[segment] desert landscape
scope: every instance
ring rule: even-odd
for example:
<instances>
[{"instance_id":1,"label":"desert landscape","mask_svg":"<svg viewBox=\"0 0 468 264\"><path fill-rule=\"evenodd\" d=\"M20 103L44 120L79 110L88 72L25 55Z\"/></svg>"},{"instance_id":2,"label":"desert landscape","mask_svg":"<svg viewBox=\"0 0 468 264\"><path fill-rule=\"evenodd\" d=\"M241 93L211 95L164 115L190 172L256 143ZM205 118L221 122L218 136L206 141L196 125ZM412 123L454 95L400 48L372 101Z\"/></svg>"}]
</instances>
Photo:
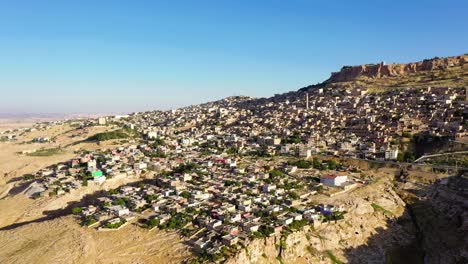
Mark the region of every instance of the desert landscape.
<instances>
[{"instance_id":1,"label":"desert landscape","mask_svg":"<svg viewBox=\"0 0 468 264\"><path fill-rule=\"evenodd\" d=\"M5 245L0 247L0 263L179 263L191 254L176 233L160 232L156 230L149 232L135 226L131 226L120 232L99 232L94 229L83 228L77 223L77 219L71 215L71 204L85 203L86 197L107 189L114 188L140 179L135 179L116 181L81 192L72 193L66 196L35 200L31 199L24 194L25 190L32 181L23 181L23 175L34 173L38 170L59 162L65 161L75 156L75 150L84 149L92 150L98 148L113 147L112 143L97 145L93 143L79 143L84 139L97 133L112 129L112 127L98 127L84 130L73 128L68 125L61 125L42 131L35 131L26 133L14 142L0 142L0 171L2 176L0 180L0 244ZM60 148L59 152L46 156L38 156L21 154L22 150ZM33 123L24 123L10 123L5 130L11 130L27 127L32 127ZM45 137L54 138L53 142L47 143L24 143L38 137Z\"/></svg>"}]
</instances>

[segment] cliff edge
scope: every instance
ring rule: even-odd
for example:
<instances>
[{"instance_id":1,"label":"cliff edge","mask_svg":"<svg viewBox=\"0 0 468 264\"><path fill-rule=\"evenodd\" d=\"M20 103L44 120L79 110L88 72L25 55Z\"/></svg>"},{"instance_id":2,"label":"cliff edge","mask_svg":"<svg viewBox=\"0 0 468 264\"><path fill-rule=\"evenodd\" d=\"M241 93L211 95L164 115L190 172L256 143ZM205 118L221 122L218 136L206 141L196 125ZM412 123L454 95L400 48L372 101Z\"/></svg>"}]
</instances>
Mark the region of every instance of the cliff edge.
<instances>
[{"instance_id":1,"label":"cliff edge","mask_svg":"<svg viewBox=\"0 0 468 264\"><path fill-rule=\"evenodd\" d=\"M436 57L431 59L427 59L419 62L403 64L391 64L387 65L382 62L378 64L370 64L354 66L343 66L339 72L333 72L330 78L323 83L343 82L356 80L362 77L373 78L380 78L388 76L390 77L401 76L405 76L412 73L416 73L424 71L443 70L450 67L467 65L468 59L468 54L458 56L442 58Z\"/></svg>"}]
</instances>

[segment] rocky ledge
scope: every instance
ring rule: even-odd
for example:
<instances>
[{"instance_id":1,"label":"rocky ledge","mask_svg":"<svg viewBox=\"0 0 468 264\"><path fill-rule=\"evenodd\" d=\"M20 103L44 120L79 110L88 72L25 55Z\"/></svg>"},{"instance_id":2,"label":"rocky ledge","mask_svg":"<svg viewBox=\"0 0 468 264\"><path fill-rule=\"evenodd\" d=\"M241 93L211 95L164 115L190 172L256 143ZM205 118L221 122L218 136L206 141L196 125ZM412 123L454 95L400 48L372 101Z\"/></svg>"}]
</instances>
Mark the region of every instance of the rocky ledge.
<instances>
[{"instance_id":1,"label":"rocky ledge","mask_svg":"<svg viewBox=\"0 0 468 264\"><path fill-rule=\"evenodd\" d=\"M390 77L399 76L403 76L424 71L442 70L449 67L460 66L464 66L468 61L468 54L458 56L442 58L436 57L432 59L427 59L419 62L403 64L391 64L387 65L382 62L378 64L370 64L354 66L345 66L338 72L333 72L330 78L324 83L343 82L355 80L361 77L374 78L381 78L386 76Z\"/></svg>"}]
</instances>

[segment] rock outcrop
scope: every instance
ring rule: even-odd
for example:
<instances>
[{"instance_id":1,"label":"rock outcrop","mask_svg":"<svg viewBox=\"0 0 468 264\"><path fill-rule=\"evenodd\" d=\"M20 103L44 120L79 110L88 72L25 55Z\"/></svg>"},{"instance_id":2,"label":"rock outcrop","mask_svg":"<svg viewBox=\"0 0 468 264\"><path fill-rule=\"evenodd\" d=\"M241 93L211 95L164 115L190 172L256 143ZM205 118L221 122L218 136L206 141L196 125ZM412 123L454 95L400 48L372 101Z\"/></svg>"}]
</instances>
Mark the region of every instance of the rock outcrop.
<instances>
[{"instance_id":1,"label":"rock outcrop","mask_svg":"<svg viewBox=\"0 0 468 264\"><path fill-rule=\"evenodd\" d=\"M389 249L393 246L410 244L415 240L414 233L396 223L395 219L406 219L407 223L411 222L410 217L404 210L405 204L389 185L379 185L378 192L370 186L364 190L357 191L340 201L348 212L344 219L336 222L324 223L315 227L306 226L302 231L298 231L255 240L251 242L235 256L226 262L230 264L245 263L329 263L333 259L349 263L384 263ZM384 212L374 209L376 204L389 211ZM378 239L372 239L377 233L381 233ZM365 248L360 247L367 244Z\"/></svg>"},{"instance_id":2,"label":"rock outcrop","mask_svg":"<svg viewBox=\"0 0 468 264\"><path fill-rule=\"evenodd\" d=\"M419 234L420 247L425 251L424 263L432 264L445 263L467 263L468 259L468 235L468 178L466 177L451 177L445 178L430 186L422 190L422 194L418 196L419 200L409 205L408 207L419 230ZM406 191L411 192L418 189L415 185L405 186Z\"/></svg>"},{"instance_id":3,"label":"rock outcrop","mask_svg":"<svg viewBox=\"0 0 468 264\"><path fill-rule=\"evenodd\" d=\"M333 72L330 78L324 83L342 82L355 80L361 77L376 78L381 78L387 76L391 77L398 76L404 76L410 74L425 71L442 70L449 67L466 65L468 61L468 54L444 58L436 58L424 60L419 62L403 64L391 64L387 65L383 63L352 66L345 66L338 72Z\"/></svg>"},{"instance_id":4,"label":"rock outcrop","mask_svg":"<svg viewBox=\"0 0 468 264\"><path fill-rule=\"evenodd\" d=\"M254 240L225 263L231 264L240 263L252 264L273 263L413 263L428 263L432 264L447 263L467 263L468 251L466 247L468 240L467 234L468 222L467 203L468 177L450 177L439 180L434 184L423 184L419 182L395 183L385 182L368 186L356 191L340 201L348 212L343 220L327 223L314 227L306 226L303 230Z\"/></svg>"}]
</instances>

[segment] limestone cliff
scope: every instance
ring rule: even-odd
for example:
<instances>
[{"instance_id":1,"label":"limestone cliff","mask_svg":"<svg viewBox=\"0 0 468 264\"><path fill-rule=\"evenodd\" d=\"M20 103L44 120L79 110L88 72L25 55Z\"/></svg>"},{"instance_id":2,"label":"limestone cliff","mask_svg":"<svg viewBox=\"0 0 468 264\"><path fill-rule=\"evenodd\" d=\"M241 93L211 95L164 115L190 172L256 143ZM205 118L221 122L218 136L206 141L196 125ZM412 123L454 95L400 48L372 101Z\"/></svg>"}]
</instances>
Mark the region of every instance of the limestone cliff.
<instances>
[{"instance_id":1,"label":"limestone cliff","mask_svg":"<svg viewBox=\"0 0 468 264\"><path fill-rule=\"evenodd\" d=\"M425 184L418 181L400 183L385 179L355 191L334 201L343 205L348 212L343 220L323 224L316 227L306 227L300 231L254 240L226 263L327 263L422 263L467 263L468 257L468 235L467 204L468 177L455 177L442 178L433 184Z\"/></svg>"},{"instance_id":2,"label":"limestone cliff","mask_svg":"<svg viewBox=\"0 0 468 264\"><path fill-rule=\"evenodd\" d=\"M427 187L421 187L421 183L413 183L409 182L404 184L401 189L411 195L415 193L417 201L408 203L408 207L418 229L418 234L419 245L424 251L424 263L432 264L443 263L467 263L468 259L468 235L468 177L457 176L442 179Z\"/></svg>"},{"instance_id":3,"label":"limestone cliff","mask_svg":"<svg viewBox=\"0 0 468 264\"><path fill-rule=\"evenodd\" d=\"M425 71L441 70L455 66L464 66L468 61L468 54L444 58L436 58L424 60L419 62L403 64L391 64L387 65L383 63L352 66L345 66L338 72L332 73L330 78L325 83L343 82L355 80L361 77L376 78L381 78L387 76L392 77L399 76L403 76L414 73Z\"/></svg>"},{"instance_id":4,"label":"limestone cliff","mask_svg":"<svg viewBox=\"0 0 468 264\"><path fill-rule=\"evenodd\" d=\"M329 263L332 259L350 263L384 263L387 252L392 246L409 245L415 240L411 225L396 225L396 218L406 219L407 223L411 222L410 217L404 210L405 204L387 183L379 186L382 191L372 191L374 187L356 191L340 201L348 212L343 220L336 222L324 223L316 227L305 227L302 231L298 231L285 235L278 235L262 239L257 239L251 242L248 246L227 262L231 264L239 263ZM383 210L375 209L375 205L379 206ZM379 239L372 238L379 233ZM390 228L393 232L384 232ZM367 244L366 248L360 247Z\"/></svg>"}]
</instances>

